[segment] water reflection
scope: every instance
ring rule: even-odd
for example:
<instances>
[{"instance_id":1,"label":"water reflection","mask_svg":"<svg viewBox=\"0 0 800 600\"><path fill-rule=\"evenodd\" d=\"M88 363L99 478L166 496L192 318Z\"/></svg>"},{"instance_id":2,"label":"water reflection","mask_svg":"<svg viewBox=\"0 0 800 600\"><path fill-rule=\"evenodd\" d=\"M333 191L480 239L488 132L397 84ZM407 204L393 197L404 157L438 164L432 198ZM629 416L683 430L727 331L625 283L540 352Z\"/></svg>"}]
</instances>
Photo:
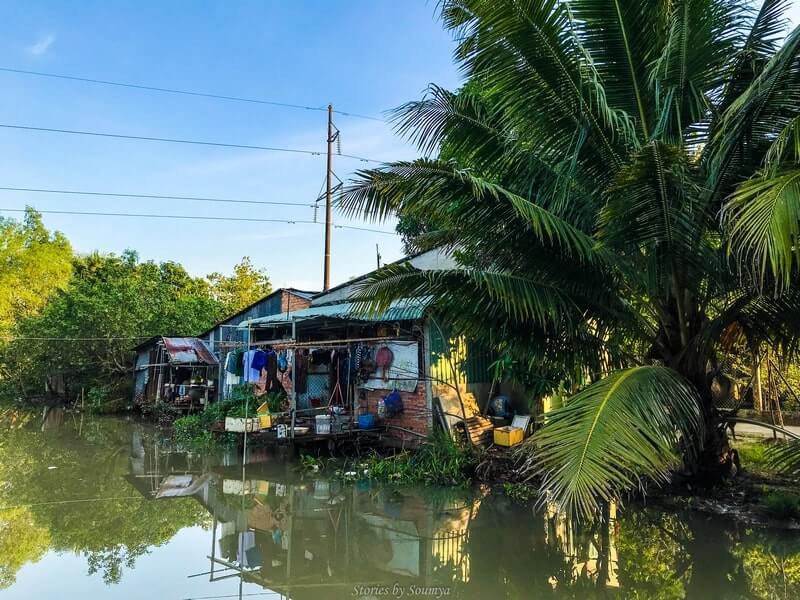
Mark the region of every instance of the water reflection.
<instances>
[{"instance_id":1,"label":"water reflection","mask_svg":"<svg viewBox=\"0 0 800 600\"><path fill-rule=\"evenodd\" d=\"M609 506L606 522L580 527L553 509L537 514L503 496L476 490L383 487L366 481L350 483L297 473L288 457L257 449L250 452L245 466L235 450L204 456L182 452L163 432L141 423L114 419L85 419L70 415L7 413L1 416L0 457L0 597L49 597L44 587L54 566L77 556L83 567L62 573L60 585L74 585L90 598L89 585L103 585L109 597L143 597L138 573L146 573L154 597L194 598L262 594L301 599L408 597L508 598L569 597L682 598L791 598L800 597L800 546L796 536L738 526L734 523L697 514L678 514L639 508L618 513Z\"/></svg>"}]
</instances>

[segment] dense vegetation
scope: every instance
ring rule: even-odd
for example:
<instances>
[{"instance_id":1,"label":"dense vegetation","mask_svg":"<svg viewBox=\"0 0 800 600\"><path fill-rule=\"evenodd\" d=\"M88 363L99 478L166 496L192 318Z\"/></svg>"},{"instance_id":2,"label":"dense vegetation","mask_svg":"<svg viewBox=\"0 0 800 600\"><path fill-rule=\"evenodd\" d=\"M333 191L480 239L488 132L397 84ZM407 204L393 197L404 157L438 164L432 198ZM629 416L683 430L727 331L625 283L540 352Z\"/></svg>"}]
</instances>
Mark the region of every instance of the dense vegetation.
<instances>
[{"instance_id":1,"label":"dense vegetation","mask_svg":"<svg viewBox=\"0 0 800 600\"><path fill-rule=\"evenodd\" d=\"M440 4L443 22L458 41L455 57L468 82L457 94L433 85L426 96L397 110L397 130L418 144L425 157L361 171L345 193L341 204L346 213L379 220L397 214L416 248L445 247L454 252L458 268L420 271L408 264L390 266L363 283L363 299L380 309L399 296L433 297L433 305L457 330L488 343L508 356L521 377L544 377L543 391L564 388L573 394L528 444L529 468L541 477L547 497L583 515L596 512L599 503L652 480L662 481L683 464L694 477L708 481L728 473L731 458L713 391L720 382L720 363L736 343L750 349L766 347L786 360L796 354L800 322L797 236L800 228L800 28L786 34L786 0L690 0L666 2L631 0L446 0Z\"/></svg>"},{"instance_id":2,"label":"dense vegetation","mask_svg":"<svg viewBox=\"0 0 800 600\"><path fill-rule=\"evenodd\" d=\"M84 390L87 403L94 408L111 411L129 405L133 346L152 335L196 335L271 290L268 278L245 257L230 277L215 273L206 278L192 277L179 263L141 261L136 253L75 255L63 235L45 230L38 213L29 210L23 223L10 220L0 220L0 283L0 383L0 396L8 400L28 400L42 396L46 381L73 402Z\"/></svg>"}]
</instances>

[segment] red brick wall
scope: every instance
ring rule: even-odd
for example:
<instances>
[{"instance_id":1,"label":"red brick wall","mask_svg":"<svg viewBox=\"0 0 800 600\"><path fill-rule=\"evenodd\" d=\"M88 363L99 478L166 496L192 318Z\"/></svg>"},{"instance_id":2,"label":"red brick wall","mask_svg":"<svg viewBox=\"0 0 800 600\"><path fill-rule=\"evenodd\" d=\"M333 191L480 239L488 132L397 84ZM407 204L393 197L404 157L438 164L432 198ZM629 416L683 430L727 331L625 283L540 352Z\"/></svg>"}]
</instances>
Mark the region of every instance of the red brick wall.
<instances>
[{"instance_id":1,"label":"red brick wall","mask_svg":"<svg viewBox=\"0 0 800 600\"><path fill-rule=\"evenodd\" d=\"M415 392L400 392L403 402L404 412L393 417L378 418L376 422L380 425L392 425L405 428L427 436L430 432L430 424L431 420L427 404L425 382L419 381ZM367 406L368 412L377 416L377 409L378 401L388 394L391 390L367 390ZM400 440L419 441L420 437L395 429L389 428L386 435Z\"/></svg>"},{"instance_id":2,"label":"red brick wall","mask_svg":"<svg viewBox=\"0 0 800 600\"><path fill-rule=\"evenodd\" d=\"M309 299L299 297L287 290L282 291L281 304L281 308L282 312L299 310L309 307L311 302Z\"/></svg>"}]
</instances>

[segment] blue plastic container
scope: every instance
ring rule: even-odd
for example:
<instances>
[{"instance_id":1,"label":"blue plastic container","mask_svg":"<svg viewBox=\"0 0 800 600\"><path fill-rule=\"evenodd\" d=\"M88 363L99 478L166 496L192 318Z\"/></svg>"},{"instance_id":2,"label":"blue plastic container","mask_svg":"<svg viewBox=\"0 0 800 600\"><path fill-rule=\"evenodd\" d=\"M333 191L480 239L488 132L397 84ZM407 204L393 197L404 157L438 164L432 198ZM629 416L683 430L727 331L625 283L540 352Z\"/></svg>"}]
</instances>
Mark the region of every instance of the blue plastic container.
<instances>
[{"instance_id":1,"label":"blue plastic container","mask_svg":"<svg viewBox=\"0 0 800 600\"><path fill-rule=\"evenodd\" d=\"M370 414L364 414L358 416L358 425L359 429L369 429L375 426L375 419L374 415Z\"/></svg>"}]
</instances>

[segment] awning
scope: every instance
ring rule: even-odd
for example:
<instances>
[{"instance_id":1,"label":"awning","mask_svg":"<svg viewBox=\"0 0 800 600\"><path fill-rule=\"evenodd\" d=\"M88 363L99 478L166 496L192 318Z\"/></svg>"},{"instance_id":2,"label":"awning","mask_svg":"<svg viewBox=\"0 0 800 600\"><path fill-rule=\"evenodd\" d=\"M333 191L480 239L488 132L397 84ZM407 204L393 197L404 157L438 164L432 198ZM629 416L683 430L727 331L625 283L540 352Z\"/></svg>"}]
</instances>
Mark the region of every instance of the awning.
<instances>
[{"instance_id":1,"label":"awning","mask_svg":"<svg viewBox=\"0 0 800 600\"><path fill-rule=\"evenodd\" d=\"M389 322L420 319L431 298L427 298L401 299L392 302L387 309L376 313L366 313L360 310L356 303L348 302L307 308L243 321L238 327L242 328L264 326L272 326L313 319L324 319L324 318L366 322Z\"/></svg>"},{"instance_id":2,"label":"awning","mask_svg":"<svg viewBox=\"0 0 800 600\"><path fill-rule=\"evenodd\" d=\"M171 363L216 365L219 364L217 360L210 351L202 339L191 337L163 337L162 339Z\"/></svg>"}]
</instances>

